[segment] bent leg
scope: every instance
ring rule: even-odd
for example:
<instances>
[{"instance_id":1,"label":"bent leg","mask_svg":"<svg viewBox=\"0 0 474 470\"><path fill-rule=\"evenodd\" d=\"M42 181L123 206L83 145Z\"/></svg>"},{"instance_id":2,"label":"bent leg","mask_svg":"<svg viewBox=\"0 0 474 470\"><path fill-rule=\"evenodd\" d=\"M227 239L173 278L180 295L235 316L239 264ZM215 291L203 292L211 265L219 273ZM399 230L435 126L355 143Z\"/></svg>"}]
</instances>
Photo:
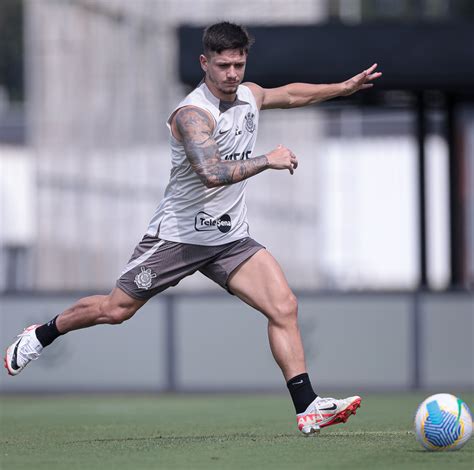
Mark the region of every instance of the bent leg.
<instances>
[{"instance_id":1,"label":"bent leg","mask_svg":"<svg viewBox=\"0 0 474 470\"><path fill-rule=\"evenodd\" d=\"M133 316L139 308L147 302L133 298L118 288L114 288L109 295L98 295L82 298L78 302L60 314L56 320L56 326L59 332L62 334L75 330L89 327L100 324L119 324Z\"/></svg>"},{"instance_id":2,"label":"bent leg","mask_svg":"<svg viewBox=\"0 0 474 470\"><path fill-rule=\"evenodd\" d=\"M251 306L263 313L268 319L268 332L271 350L276 361L282 371L286 381L298 375L306 372L304 352L297 320L297 300L292 292L278 263L267 250L261 249L233 271L227 283L230 291Z\"/></svg>"},{"instance_id":3,"label":"bent leg","mask_svg":"<svg viewBox=\"0 0 474 470\"><path fill-rule=\"evenodd\" d=\"M48 323L43 325L32 325L24 330L15 342L8 347L5 355L4 364L10 375L17 375L33 360L38 359L44 347L48 346L59 336L70 331L105 323L118 324L130 318L147 301L137 301L116 287L109 295L100 295L88 297L81 299L74 305L56 317Z\"/></svg>"}]
</instances>

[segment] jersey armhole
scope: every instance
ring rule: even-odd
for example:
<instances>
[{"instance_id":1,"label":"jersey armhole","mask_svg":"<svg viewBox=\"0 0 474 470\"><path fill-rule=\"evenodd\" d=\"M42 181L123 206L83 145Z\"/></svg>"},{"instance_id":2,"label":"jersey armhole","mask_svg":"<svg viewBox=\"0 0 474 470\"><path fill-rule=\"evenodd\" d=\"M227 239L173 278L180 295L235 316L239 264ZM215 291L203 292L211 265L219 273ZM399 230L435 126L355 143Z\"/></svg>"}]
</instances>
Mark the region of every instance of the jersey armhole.
<instances>
[{"instance_id":1,"label":"jersey armhole","mask_svg":"<svg viewBox=\"0 0 474 470\"><path fill-rule=\"evenodd\" d=\"M171 137L177 142L182 143L182 141L177 138L173 133L172 128L172 121L177 112L181 109L185 107L195 107L200 109L206 112L211 118L214 124L214 127L213 132L217 126L217 121L213 114L208 110L207 109L200 106L197 106L193 104L185 104L177 108L172 112L167 121L167 126L169 130L170 134Z\"/></svg>"},{"instance_id":2,"label":"jersey armhole","mask_svg":"<svg viewBox=\"0 0 474 470\"><path fill-rule=\"evenodd\" d=\"M246 87L253 101L254 105L259 112L260 112L261 108L258 103L257 100L256 96L255 96L251 86L252 85L259 86L251 82L245 82L240 85L244 87ZM263 100L262 103L263 105Z\"/></svg>"}]
</instances>

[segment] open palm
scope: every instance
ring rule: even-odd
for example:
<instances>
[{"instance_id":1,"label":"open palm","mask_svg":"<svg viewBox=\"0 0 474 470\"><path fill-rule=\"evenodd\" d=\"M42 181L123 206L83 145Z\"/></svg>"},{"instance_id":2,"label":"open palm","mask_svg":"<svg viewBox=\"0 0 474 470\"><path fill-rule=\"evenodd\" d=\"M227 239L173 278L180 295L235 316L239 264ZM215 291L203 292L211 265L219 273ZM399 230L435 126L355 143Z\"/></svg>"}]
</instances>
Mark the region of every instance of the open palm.
<instances>
[{"instance_id":1,"label":"open palm","mask_svg":"<svg viewBox=\"0 0 474 470\"><path fill-rule=\"evenodd\" d=\"M383 74L380 72L374 72L378 64L374 63L371 67L358 74L344 82L343 81L344 89L343 95L346 96L350 95L360 90L361 90L373 87L372 81L380 77Z\"/></svg>"}]
</instances>

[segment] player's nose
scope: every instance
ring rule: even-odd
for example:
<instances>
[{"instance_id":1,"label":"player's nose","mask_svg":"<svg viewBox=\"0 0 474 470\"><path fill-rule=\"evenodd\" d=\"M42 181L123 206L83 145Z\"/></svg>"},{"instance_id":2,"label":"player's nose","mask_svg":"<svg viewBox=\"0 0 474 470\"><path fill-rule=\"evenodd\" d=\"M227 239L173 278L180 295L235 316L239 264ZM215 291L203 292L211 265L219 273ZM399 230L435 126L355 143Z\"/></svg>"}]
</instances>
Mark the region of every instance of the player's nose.
<instances>
[{"instance_id":1,"label":"player's nose","mask_svg":"<svg viewBox=\"0 0 474 470\"><path fill-rule=\"evenodd\" d=\"M234 67L229 67L229 69L227 71L227 78L230 79L234 79L238 76L237 75L236 71Z\"/></svg>"}]
</instances>

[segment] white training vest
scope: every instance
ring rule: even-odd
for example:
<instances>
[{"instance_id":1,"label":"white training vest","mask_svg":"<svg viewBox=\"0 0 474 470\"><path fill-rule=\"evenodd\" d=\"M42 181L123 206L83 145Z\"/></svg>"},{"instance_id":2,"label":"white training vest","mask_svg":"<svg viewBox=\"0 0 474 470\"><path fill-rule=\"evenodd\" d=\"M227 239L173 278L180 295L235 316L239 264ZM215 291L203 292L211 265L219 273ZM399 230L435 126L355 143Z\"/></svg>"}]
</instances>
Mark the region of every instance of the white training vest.
<instances>
[{"instance_id":1,"label":"white training vest","mask_svg":"<svg viewBox=\"0 0 474 470\"><path fill-rule=\"evenodd\" d=\"M211 137L216 141L222 160L240 160L252 158L257 135L259 111L252 93L248 87L242 85L238 87L236 100L232 103L221 101L211 93L203 81L199 86L188 95L172 112L169 120L172 167L170 178L163 198L150 222L147 233L165 240L200 245L220 245L244 238L249 236L245 195L246 180L234 184L212 188L206 187L192 168L186 156L183 144L171 135L170 119L179 108L190 105L204 109L214 117L216 125Z\"/></svg>"}]
</instances>

